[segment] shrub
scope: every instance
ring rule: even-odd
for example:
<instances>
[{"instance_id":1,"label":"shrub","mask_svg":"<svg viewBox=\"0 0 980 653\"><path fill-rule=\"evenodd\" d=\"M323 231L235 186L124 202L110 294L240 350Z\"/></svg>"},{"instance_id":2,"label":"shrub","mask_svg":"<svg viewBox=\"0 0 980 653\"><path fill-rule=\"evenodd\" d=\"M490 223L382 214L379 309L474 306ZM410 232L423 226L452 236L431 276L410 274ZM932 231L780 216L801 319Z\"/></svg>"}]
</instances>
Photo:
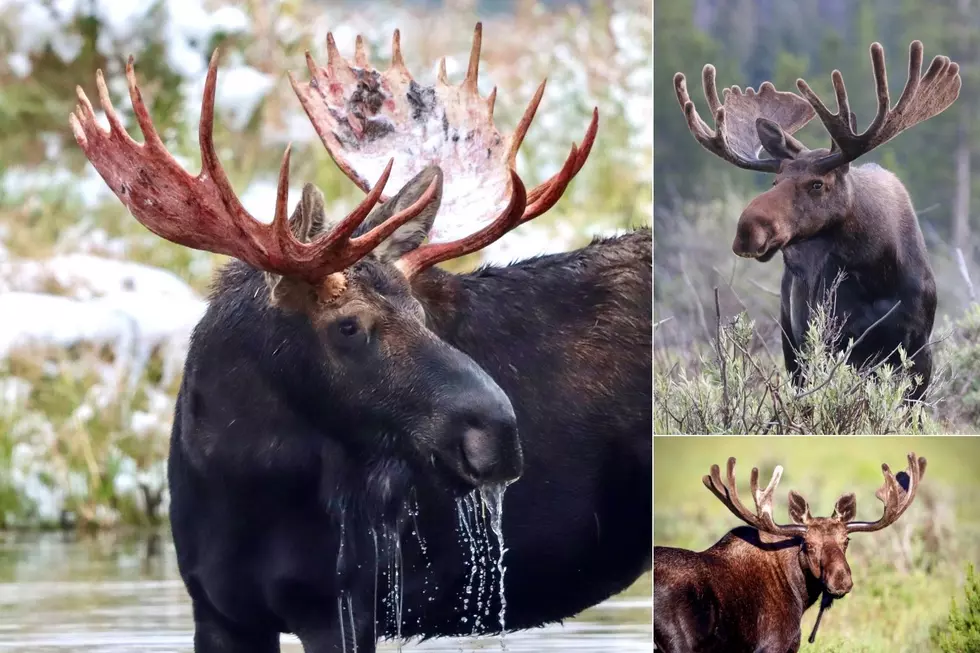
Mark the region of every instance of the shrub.
<instances>
[{"instance_id":1,"label":"shrub","mask_svg":"<svg viewBox=\"0 0 980 653\"><path fill-rule=\"evenodd\" d=\"M655 375L655 433L769 434L833 434L872 433L876 434L942 432L942 427L929 416L926 403L911 404L903 400L912 383L911 378L886 364L880 364L866 370L858 370L846 363L847 351L836 351L841 335L840 323L832 314L834 291L832 287L821 306L816 309L799 356L804 382L802 388L795 388L781 361L776 360L756 333L755 323L743 312L725 325L717 316L714 351L693 363L661 357ZM902 368L909 368L912 362L900 351ZM926 398L935 393L938 383L934 382Z\"/></svg>"},{"instance_id":2,"label":"shrub","mask_svg":"<svg viewBox=\"0 0 980 653\"><path fill-rule=\"evenodd\" d=\"M961 609L953 598L946 624L934 626L931 636L933 644L943 653L980 653L980 579L976 576L974 567L972 563L968 565L965 588L965 600Z\"/></svg>"}]
</instances>

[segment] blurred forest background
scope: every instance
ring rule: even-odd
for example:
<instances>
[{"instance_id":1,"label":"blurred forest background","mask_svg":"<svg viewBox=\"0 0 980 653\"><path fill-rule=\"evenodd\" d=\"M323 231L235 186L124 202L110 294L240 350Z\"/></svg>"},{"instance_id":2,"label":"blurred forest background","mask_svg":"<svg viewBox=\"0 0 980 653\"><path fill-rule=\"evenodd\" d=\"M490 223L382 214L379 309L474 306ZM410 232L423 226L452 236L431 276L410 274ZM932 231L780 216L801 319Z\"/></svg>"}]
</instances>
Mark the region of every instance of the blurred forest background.
<instances>
[{"instance_id":1,"label":"blurred forest background","mask_svg":"<svg viewBox=\"0 0 980 653\"><path fill-rule=\"evenodd\" d=\"M788 523L787 493L794 489L806 498L813 516L830 517L836 500L843 493L855 492L859 520L875 521L881 516L883 505L874 495L883 482L881 463L887 463L895 473L906 469L908 451L927 458L928 466L913 503L896 523L879 532L853 535L847 553L855 588L824 615L815 644L802 643L801 653L972 653L980 649L980 583L970 570L980 564L980 480L972 463L980 457L980 438L851 437L832 438L711 437L713 438L655 438L654 513L655 545L706 550L731 529L744 524L706 489L700 480L715 463L723 467L729 456L737 458L736 479L743 493L748 493L750 470L758 466L763 482L770 478L776 464L785 467L773 508L777 523ZM805 612L802 623L803 637L810 636L819 605Z\"/></svg>"},{"instance_id":2,"label":"blurred forest background","mask_svg":"<svg viewBox=\"0 0 980 653\"><path fill-rule=\"evenodd\" d=\"M761 353L759 379L783 367L778 327L779 283L783 268L781 256L766 264L736 258L730 249L738 216L751 198L771 184L771 176L737 169L702 149L691 136L676 99L671 79L676 71L686 74L694 103L708 121L701 85L701 68L710 61L718 70L718 86L757 87L768 79L780 90L796 92L796 78L804 77L818 95L833 106L831 70L841 70L860 131L874 118L876 103L869 49L874 40L884 45L893 103L907 80L909 42L917 38L925 44L925 68L935 55L946 54L960 64L963 84L959 99L945 113L919 125L861 159L859 163L876 162L896 173L908 188L917 211L940 290L934 335L939 353L939 382L928 411L938 420L930 429L976 432L980 425L980 357L974 345L980 320L972 288L957 261L956 248L962 252L966 271L974 284L980 282L980 50L980 4L974 0L672 0L655 5L655 98L654 140L655 308L657 372L665 392L704 373L720 319L722 328L743 310L754 324L746 349ZM810 147L828 147L831 141L817 119L796 135ZM677 419L663 422L663 430L679 429ZM673 409L682 413L693 403L708 404L698 399ZM713 429L710 419L700 421L700 428ZM715 397L709 383L699 390ZM737 428L716 423L717 431ZM717 316L714 289L718 290Z\"/></svg>"},{"instance_id":3,"label":"blurred forest background","mask_svg":"<svg viewBox=\"0 0 980 653\"><path fill-rule=\"evenodd\" d=\"M527 184L538 184L557 170L573 140L582 138L595 105L600 111L600 131L589 161L556 208L484 252L450 264L457 270L581 246L593 236L650 223L652 140L651 8L648 0L377 2L166 0L144 3L115 0L0 0L0 528L102 527L159 522L166 515L165 462L173 407L189 333L203 312L207 286L222 258L172 245L149 233L127 213L84 157L67 126L77 83L96 99L95 70L104 70L114 105L139 141L126 89L125 61L132 53L143 93L165 145L195 174L199 169L197 126L207 62L214 47L223 49L218 76L216 139L219 157L249 212L271 220L277 169L285 144L293 141L291 206L304 182L316 182L328 197L328 210L347 213L363 195L332 164L288 84L288 69L305 76L303 53L307 48L324 63L326 34L332 30L344 55L352 56L356 34L363 34L376 63L388 62L392 30L400 27L405 61L418 80L432 84L439 58L446 56L450 79L462 80L476 21L485 23L480 88L484 95L497 85L496 124L509 134L542 78L550 80L541 106L522 149L517 168Z\"/></svg>"}]
</instances>

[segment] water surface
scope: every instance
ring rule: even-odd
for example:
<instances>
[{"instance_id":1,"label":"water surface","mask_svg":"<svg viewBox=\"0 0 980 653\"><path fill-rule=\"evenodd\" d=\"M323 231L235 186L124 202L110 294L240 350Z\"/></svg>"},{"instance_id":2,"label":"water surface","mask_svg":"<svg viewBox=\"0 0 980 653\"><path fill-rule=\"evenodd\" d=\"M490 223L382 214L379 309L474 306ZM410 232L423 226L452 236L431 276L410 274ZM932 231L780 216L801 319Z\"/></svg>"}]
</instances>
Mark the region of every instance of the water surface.
<instances>
[{"instance_id":1,"label":"water surface","mask_svg":"<svg viewBox=\"0 0 980 653\"><path fill-rule=\"evenodd\" d=\"M90 537L51 533L42 535L0 534L0 652L117 653L140 651L191 653L193 627L189 600L178 574L174 552L167 533L153 537L106 534ZM505 636L503 645L511 653L574 651L579 653L648 652L652 650L651 605L648 585L610 600L563 624ZM403 650L440 652L501 651L500 638L467 638L404 643ZM292 653L303 651L295 637L282 636L282 651ZM379 647L384 651L398 651L398 643L390 642Z\"/></svg>"}]
</instances>

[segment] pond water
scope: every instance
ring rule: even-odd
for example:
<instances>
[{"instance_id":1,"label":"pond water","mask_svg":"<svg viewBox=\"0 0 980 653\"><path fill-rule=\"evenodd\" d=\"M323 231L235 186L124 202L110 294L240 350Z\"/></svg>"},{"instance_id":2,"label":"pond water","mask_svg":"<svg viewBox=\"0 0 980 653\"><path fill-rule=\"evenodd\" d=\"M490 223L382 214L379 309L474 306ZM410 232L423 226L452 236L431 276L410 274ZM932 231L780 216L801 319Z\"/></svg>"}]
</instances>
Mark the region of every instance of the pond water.
<instances>
[{"instance_id":1,"label":"pond water","mask_svg":"<svg viewBox=\"0 0 980 653\"><path fill-rule=\"evenodd\" d=\"M0 534L0 652L41 652L129 653L135 651L192 652L192 621L189 601L178 574L173 549L167 533L150 537L109 534L82 538L72 535L48 533L40 535ZM511 653L574 651L582 653L647 652L652 651L651 603L648 577L623 595L614 598L563 624L505 636L503 649ZM500 638L467 638L403 643L403 650L458 652L502 650ZM303 651L295 637L282 636L282 651L292 653ZM379 650L398 651L398 643L386 643Z\"/></svg>"}]
</instances>

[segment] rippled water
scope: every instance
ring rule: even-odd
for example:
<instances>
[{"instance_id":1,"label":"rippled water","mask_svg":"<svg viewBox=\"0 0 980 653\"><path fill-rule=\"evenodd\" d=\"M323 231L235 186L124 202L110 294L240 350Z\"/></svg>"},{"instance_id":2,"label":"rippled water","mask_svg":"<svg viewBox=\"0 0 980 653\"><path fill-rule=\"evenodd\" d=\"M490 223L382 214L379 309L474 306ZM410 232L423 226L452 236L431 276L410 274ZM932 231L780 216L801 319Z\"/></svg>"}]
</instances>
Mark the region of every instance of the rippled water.
<instances>
[{"instance_id":1,"label":"rippled water","mask_svg":"<svg viewBox=\"0 0 980 653\"><path fill-rule=\"evenodd\" d=\"M189 601L177 572L174 553L167 534L154 538L107 535L84 539L60 534L32 535L0 535L0 651L114 653L141 651L192 652L192 622ZM509 653L572 651L583 653L648 652L653 648L649 590L630 597L617 597L561 625L512 634L503 639ZM455 652L501 651L499 638L465 638L404 644L404 650ZM302 650L294 636L282 636L283 651L295 653ZM397 651L396 643L387 643L380 650Z\"/></svg>"}]
</instances>

